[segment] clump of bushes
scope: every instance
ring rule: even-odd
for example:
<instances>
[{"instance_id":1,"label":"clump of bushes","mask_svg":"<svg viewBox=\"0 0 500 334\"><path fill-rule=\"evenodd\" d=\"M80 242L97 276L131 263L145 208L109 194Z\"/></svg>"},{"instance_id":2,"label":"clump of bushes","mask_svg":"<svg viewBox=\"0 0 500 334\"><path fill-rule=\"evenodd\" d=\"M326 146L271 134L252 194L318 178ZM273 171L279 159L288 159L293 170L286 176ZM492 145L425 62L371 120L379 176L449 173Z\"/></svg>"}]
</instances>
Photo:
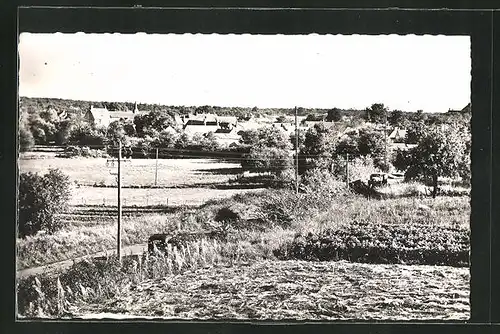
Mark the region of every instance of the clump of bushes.
<instances>
[{"instance_id":1,"label":"clump of bushes","mask_svg":"<svg viewBox=\"0 0 500 334\"><path fill-rule=\"evenodd\" d=\"M97 149L92 149L86 146L81 147L79 146L67 146L64 151L59 157L71 158L76 157L81 157L96 158L107 157L107 155L103 150Z\"/></svg>"},{"instance_id":2,"label":"clump of bushes","mask_svg":"<svg viewBox=\"0 0 500 334\"><path fill-rule=\"evenodd\" d=\"M20 237L33 235L39 231L44 230L49 233L53 233L63 227L63 222L58 218L58 214L64 211L71 196L70 183L69 177L57 169L50 169L48 173L42 176L31 172L21 174L20 177L18 199L19 206L18 225L18 232Z\"/></svg>"}]
</instances>

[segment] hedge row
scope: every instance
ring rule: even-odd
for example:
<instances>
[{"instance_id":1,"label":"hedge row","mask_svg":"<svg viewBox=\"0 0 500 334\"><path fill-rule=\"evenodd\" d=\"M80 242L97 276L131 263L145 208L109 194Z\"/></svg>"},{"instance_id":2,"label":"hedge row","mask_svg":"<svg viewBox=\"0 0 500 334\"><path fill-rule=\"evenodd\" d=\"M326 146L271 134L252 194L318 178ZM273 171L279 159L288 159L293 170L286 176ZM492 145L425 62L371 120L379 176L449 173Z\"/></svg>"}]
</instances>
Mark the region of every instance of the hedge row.
<instances>
[{"instance_id":1,"label":"hedge row","mask_svg":"<svg viewBox=\"0 0 500 334\"><path fill-rule=\"evenodd\" d=\"M371 263L377 264L382 263L432 265L469 266L469 232L466 228L437 226L429 224L416 224L409 226L390 224L383 224L355 223L350 226L344 227L334 230L330 229L317 234L297 235L292 242L284 245L275 251L275 256L279 259L296 259L317 261L346 260L354 262Z\"/></svg>"}]
</instances>

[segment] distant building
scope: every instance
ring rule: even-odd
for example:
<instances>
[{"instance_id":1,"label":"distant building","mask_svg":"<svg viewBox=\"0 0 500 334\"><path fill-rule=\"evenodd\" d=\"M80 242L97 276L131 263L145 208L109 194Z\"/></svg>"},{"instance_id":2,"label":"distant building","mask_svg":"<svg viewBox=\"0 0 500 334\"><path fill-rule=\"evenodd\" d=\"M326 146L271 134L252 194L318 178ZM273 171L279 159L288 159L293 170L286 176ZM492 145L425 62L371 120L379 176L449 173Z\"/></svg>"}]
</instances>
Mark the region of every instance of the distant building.
<instances>
[{"instance_id":1,"label":"distant building","mask_svg":"<svg viewBox=\"0 0 500 334\"><path fill-rule=\"evenodd\" d=\"M193 115L188 115L179 116L182 122L182 126L185 133L189 135L193 135L197 133L201 134L205 134L211 132L215 133L219 130L225 130L230 131L238 126L238 121L236 117L229 117L219 116L215 114L201 114Z\"/></svg>"},{"instance_id":2,"label":"distant building","mask_svg":"<svg viewBox=\"0 0 500 334\"><path fill-rule=\"evenodd\" d=\"M128 121L133 121L135 116L140 115L146 114L150 111L139 111L136 102L133 111L109 111L106 107L102 108L97 108L91 105L90 110L86 113L85 118L88 122L96 126L106 127L110 124L115 121L121 120Z\"/></svg>"},{"instance_id":3,"label":"distant building","mask_svg":"<svg viewBox=\"0 0 500 334\"><path fill-rule=\"evenodd\" d=\"M237 132L237 128L227 129L220 128L214 132L214 136L217 140L218 143L224 146L232 147L233 146L239 143L241 137Z\"/></svg>"},{"instance_id":4,"label":"distant building","mask_svg":"<svg viewBox=\"0 0 500 334\"><path fill-rule=\"evenodd\" d=\"M448 112L453 113L453 112L458 113L470 113L471 111L471 103L468 103L465 107L460 110L450 109L449 108Z\"/></svg>"}]
</instances>

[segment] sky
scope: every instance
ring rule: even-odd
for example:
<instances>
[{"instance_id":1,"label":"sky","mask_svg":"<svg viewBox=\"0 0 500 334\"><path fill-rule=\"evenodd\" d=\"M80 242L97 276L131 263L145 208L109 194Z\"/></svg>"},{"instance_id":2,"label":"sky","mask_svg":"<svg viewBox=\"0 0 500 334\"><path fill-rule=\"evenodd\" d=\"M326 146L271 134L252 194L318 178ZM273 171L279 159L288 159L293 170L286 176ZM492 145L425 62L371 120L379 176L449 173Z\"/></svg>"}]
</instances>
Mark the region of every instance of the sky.
<instances>
[{"instance_id":1,"label":"sky","mask_svg":"<svg viewBox=\"0 0 500 334\"><path fill-rule=\"evenodd\" d=\"M347 108L363 109L374 103L383 103L392 110L397 109L407 111L444 112L450 109L461 109L470 102L471 77L470 40L468 36L437 36L393 35L373 36L351 35L259 35L175 34L64 34L60 33L46 34L21 33L19 40L19 96L48 97L95 101L153 103L169 105L199 106L203 105L269 108Z\"/></svg>"}]
</instances>

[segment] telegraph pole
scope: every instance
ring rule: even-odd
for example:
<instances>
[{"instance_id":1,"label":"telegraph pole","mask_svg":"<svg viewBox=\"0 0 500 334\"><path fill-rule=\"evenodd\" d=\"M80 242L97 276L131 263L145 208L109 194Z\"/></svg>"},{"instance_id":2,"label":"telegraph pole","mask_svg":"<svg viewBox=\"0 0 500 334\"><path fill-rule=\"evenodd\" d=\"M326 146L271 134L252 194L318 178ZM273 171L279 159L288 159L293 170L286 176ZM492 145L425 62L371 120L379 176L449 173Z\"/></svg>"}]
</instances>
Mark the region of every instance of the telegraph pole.
<instances>
[{"instance_id":1,"label":"telegraph pole","mask_svg":"<svg viewBox=\"0 0 500 334\"><path fill-rule=\"evenodd\" d=\"M120 140L119 142L119 147L117 165L118 178L117 185L118 193L117 191L118 209L118 216L117 239L117 255L119 260L120 266L122 262L121 241L121 226L122 214L121 191L121 164L122 144Z\"/></svg>"},{"instance_id":2,"label":"telegraph pole","mask_svg":"<svg viewBox=\"0 0 500 334\"><path fill-rule=\"evenodd\" d=\"M348 190L349 187L349 153L346 153L346 186Z\"/></svg>"},{"instance_id":3,"label":"telegraph pole","mask_svg":"<svg viewBox=\"0 0 500 334\"><path fill-rule=\"evenodd\" d=\"M296 168L295 183L296 193L298 196L298 170L299 166L298 161L298 153L299 139L298 122L297 107L295 107L295 136L296 134L295 142L295 146Z\"/></svg>"},{"instance_id":4,"label":"telegraph pole","mask_svg":"<svg viewBox=\"0 0 500 334\"><path fill-rule=\"evenodd\" d=\"M385 115L384 133L384 152L384 168L386 168L387 164L387 111L386 109L384 113Z\"/></svg>"},{"instance_id":5,"label":"telegraph pole","mask_svg":"<svg viewBox=\"0 0 500 334\"><path fill-rule=\"evenodd\" d=\"M157 182L158 170L158 148L156 148L156 159L155 174L155 187L157 186Z\"/></svg>"}]
</instances>

